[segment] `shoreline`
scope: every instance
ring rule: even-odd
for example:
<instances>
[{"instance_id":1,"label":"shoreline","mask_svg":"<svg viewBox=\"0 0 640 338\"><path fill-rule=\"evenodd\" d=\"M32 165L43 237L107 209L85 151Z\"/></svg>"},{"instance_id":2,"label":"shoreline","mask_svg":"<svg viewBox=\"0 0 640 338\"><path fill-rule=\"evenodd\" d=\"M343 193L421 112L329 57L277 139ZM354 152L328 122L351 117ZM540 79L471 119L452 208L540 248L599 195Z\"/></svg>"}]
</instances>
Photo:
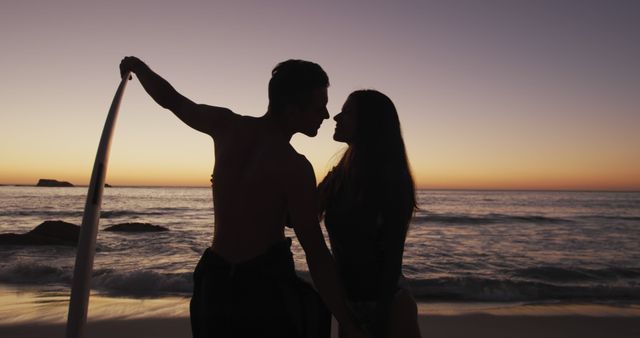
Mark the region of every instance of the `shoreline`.
<instances>
[{"instance_id":1,"label":"shoreline","mask_svg":"<svg viewBox=\"0 0 640 338\"><path fill-rule=\"evenodd\" d=\"M583 317L614 318L637 318L640 327L640 302L630 302L626 303L549 301L539 302L478 302L428 301L417 299L419 315L429 317L489 316L504 317ZM51 286L47 289L36 288L25 286L0 285L0 325L19 325L25 323L56 324L66 322L70 290L62 286ZM189 318L189 295L182 296L170 295L157 297L137 298L104 294L92 291L88 312L88 321L153 319L154 318Z\"/></svg>"},{"instance_id":2,"label":"shoreline","mask_svg":"<svg viewBox=\"0 0 640 338\"><path fill-rule=\"evenodd\" d=\"M477 337L481 338L532 337L557 338L576 337L592 338L599 337L640 337L640 304L601 304L556 302L534 303L482 303L460 302L428 302L422 301L418 303L419 321L423 337L436 338ZM86 335L94 338L119 336L164 337L186 338L191 337L189 317L189 297L144 298L140 299L113 297L94 293L91 297ZM61 288L48 291L41 291L25 288L0 286L0 336L4 338L64 337L69 293Z\"/></svg>"}]
</instances>

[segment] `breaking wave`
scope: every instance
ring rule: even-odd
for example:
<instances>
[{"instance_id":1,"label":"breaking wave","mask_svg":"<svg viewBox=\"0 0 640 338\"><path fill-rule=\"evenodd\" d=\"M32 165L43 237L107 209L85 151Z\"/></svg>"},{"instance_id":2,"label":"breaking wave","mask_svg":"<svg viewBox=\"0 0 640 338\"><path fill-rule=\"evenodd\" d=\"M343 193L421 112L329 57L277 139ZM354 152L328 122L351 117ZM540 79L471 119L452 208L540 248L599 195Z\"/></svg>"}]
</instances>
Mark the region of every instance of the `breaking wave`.
<instances>
[{"instance_id":1,"label":"breaking wave","mask_svg":"<svg viewBox=\"0 0 640 338\"><path fill-rule=\"evenodd\" d=\"M415 297L422 300L461 301L491 301L498 302L521 301L560 300L584 301L601 300L640 301L640 268L612 268L597 270L572 270L553 267L539 267L511 271L510 276L502 279L477 277L446 277L430 279L408 279L409 286ZM111 269L101 269L93 272L92 287L102 293L135 297L156 297L166 295L190 296L193 286L191 273L162 273L150 270L119 271ZM63 268L31 263L17 263L0 268L0 282L14 284L52 284L71 285L72 267ZM308 272L299 272L303 278L308 278Z\"/></svg>"}]
</instances>

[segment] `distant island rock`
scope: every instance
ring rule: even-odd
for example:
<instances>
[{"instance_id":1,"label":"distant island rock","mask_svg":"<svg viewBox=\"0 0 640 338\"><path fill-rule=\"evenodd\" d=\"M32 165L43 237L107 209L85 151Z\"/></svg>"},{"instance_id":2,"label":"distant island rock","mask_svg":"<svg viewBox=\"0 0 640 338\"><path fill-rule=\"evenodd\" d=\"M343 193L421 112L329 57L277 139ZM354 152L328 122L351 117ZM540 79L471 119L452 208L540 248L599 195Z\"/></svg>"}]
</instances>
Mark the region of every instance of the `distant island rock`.
<instances>
[{"instance_id":1,"label":"distant island rock","mask_svg":"<svg viewBox=\"0 0 640 338\"><path fill-rule=\"evenodd\" d=\"M58 220L53 221L45 221L29 232L22 234L9 233L5 234L0 234L0 245L58 245L75 246L78 242L80 227L74 224Z\"/></svg>"},{"instance_id":2,"label":"distant island rock","mask_svg":"<svg viewBox=\"0 0 640 338\"><path fill-rule=\"evenodd\" d=\"M147 223L139 223L136 222L132 223L128 223L116 224L108 227L104 229L104 231L123 232L154 232L169 231L169 229L165 227L160 226Z\"/></svg>"},{"instance_id":3,"label":"distant island rock","mask_svg":"<svg viewBox=\"0 0 640 338\"><path fill-rule=\"evenodd\" d=\"M38 183L37 184L38 187L74 187L74 185L68 182L64 181L59 181L52 179L39 179Z\"/></svg>"},{"instance_id":4,"label":"distant island rock","mask_svg":"<svg viewBox=\"0 0 640 338\"><path fill-rule=\"evenodd\" d=\"M113 187L112 186L106 183L105 183L104 187L109 188Z\"/></svg>"}]
</instances>

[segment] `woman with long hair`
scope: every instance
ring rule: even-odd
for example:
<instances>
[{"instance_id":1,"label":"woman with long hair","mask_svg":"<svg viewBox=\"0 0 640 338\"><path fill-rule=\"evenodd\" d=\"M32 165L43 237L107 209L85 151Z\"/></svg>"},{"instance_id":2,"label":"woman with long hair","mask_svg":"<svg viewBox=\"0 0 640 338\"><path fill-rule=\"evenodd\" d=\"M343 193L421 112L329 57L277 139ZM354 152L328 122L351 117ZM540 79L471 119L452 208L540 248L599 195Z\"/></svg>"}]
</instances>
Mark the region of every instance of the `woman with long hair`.
<instances>
[{"instance_id":1,"label":"woman with long hair","mask_svg":"<svg viewBox=\"0 0 640 338\"><path fill-rule=\"evenodd\" d=\"M319 184L320 209L330 240L332 250L350 305L362 327L376 337L420 337L417 316L416 304L407 289L402 273L402 260L406 235L416 204L414 184L408 162L395 105L386 95L374 90L359 90L350 94L340 113L333 118L336 122L334 140L345 143L349 146L338 163Z\"/></svg>"}]
</instances>

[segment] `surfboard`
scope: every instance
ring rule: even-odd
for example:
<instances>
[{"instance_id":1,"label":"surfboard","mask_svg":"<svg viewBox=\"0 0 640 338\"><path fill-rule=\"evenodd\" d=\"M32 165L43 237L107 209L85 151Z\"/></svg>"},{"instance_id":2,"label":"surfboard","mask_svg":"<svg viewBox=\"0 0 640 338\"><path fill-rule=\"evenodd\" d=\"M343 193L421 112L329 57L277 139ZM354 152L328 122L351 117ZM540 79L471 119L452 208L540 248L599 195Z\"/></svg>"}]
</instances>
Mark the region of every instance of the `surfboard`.
<instances>
[{"instance_id":1,"label":"surfboard","mask_svg":"<svg viewBox=\"0 0 640 338\"><path fill-rule=\"evenodd\" d=\"M73 276L66 330L66 338L80 338L84 336L84 327L86 323L89 300L91 279L102 199L112 137L121 101L130 73L125 73L118 87L109 110L100 140L93 168L87 195L79 238Z\"/></svg>"}]
</instances>

